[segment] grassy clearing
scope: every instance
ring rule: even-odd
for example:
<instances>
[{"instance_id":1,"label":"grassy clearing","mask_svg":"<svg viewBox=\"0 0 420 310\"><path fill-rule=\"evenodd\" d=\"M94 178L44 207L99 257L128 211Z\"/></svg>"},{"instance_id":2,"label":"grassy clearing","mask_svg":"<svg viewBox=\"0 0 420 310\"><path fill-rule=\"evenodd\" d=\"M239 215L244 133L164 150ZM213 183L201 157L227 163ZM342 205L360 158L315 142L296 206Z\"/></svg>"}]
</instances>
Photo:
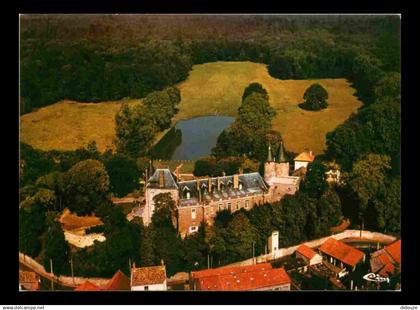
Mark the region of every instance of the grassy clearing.
<instances>
[{"instance_id":1,"label":"grassy clearing","mask_svg":"<svg viewBox=\"0 0 420 310\"><path fill-rule=\"evenodd\" d=\"M186 174L188 173L192 173L194 169L195 161L196 160L155 160L153 163L156 169L157 168L168 168L168 166L171 171L174 171L178 166L182 165L180 169L180 173Z\"/></svg>"},{"instance_id":2,"label":"grassy clearing","mask_svg":"<svg viewBox=\"0 0 420 310\"><path fill-rule=\"evenodd\" d=\"M176 120L191 118L195 116L218 114L236 116L237 109L240 105L243 92L246 86L253 82L259 82L266 88L270 97L270 104L277 110L277 115L273 121L273 129L278 130L284 139L286 148L293 152L300 152L306 148L310 148L317 154L323 152L325 145L325 135L347 119L354 112L363 104L354 95L355 91L346 79L283 80L275 79L269 75L266 65L249 62L217 62L194 66L187 80L179 85L182 100L179 107L181 111L175 116ZM298 104L302 103L305 90L313 83L319 83L329 92L329 107L321 111L306 111L299 108Z\"/></svg>"},{"instance_id":3,"label":"grassy clearing","mask_svg":"<svg viewBox=\"0 0 420 310\"><path fill-rule=\"evenodd\" d=\"M130 105L136 104L140 100L125 100L97 103L81 103L64 100L53 105L42 108L34 112L23 115L20 119L20 136L22 141L42 150L74 150L79 147L86 146L89 141L95 140L100 151L104 151L108 148L115 149L113 142L115 135L115 114L120 108L125 101Z\"/></svg>"},{"instance_id":4,"label":"grassy clearing","mask_svg":"<svg viewBox=\"0 0 420 310\"><path fill-rule=\"evenodd\" d=\"M293 152L300 152L305 148L311 148L317 155L325 149L325 134L343 122L363 104L354 95L355 91L346 79L286 80L279 80L272 77L268 74L266 65L249 62L215 62L194 66L187 80L179 84L182 100L179 106L179 113L174 117L173 122L199 116L220 114L234 117L241 102L242 94L246 86L253 82L260 82L267 90L270 97L270 103L277 111L277 115L273 122L273 129L280 131L284 139L286 148ZM43 150L55 149L68 150L85 145L91 140L96 140L99 150L104 150L108 147L113 148L113 140L115 136L114 116L123 101L108 102L94 104L90 103L76 104L66 100L21 117L21 140ZM303 93L314 82L320 83L329 93L329 107L321 111L306 111L299 108L298 104L303 103ZM130 100L130 104L135 104L139 100ZM157 138L162 137L164 133L160 133Z\"/></svg>"}]
</instances>

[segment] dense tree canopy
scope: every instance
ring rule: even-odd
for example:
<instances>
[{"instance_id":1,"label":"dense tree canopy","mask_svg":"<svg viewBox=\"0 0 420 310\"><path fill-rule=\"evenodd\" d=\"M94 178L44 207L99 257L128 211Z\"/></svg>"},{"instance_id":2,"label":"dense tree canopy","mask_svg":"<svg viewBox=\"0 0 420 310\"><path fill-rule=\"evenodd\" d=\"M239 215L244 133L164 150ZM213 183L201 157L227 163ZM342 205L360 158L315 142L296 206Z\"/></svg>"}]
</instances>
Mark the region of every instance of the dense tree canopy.
<instances>
[{"instance_id":1,"label":"dense tree canopy","mask_svg":"<svg viewBox=\"0 0 420 310\"><path fill-rule=\"evenodd\" d=\"M117 197L122 197L133 191L135 189L139 188L140 174L135 161L125 156L120 154L116 154L107 159L104 160L104 164L108 173L110 181L110 191L114 193Z\"/></svg>"},{"instance_id":2,"label":"dense tree canopy","mask_svg":"<svg viewBox=\"0 0 420 310\"><path fill-rule=\"evenodd\" d=\"M156 131L156 128L145 107L140 104L130 108L128 105L124 104L116 115L115 119L116 123L116 143L118 152L122 153L135 158L136 157L146 154L150 147Z\"/></svg>"},{"instance_id":3,"label":"dense tree canopy","mask_svg":"<svg viewBox=\"0 0 420 310\"><path fill-rule=\"evenodd\" d=\"M241 156L245 155L252 159L262 161L267 155L268 140L280 142L281 138L279 134L271 130L271 122L276 113L267 100L265 96L257 92L253 92L245 98L238 110L238 115L234 123L233 123L219 135L216 146L212 150L212 154L217 158L232 156Z\"/></svg>"},{"instance_id":4,"label":"dense tree canopy","mask_svg":"<svg viewBox=\"0 0 420 310\"><path fill-rule=\"evenodd\" d=\"M53 273L56 275L61 275L65 269L69 265L68 258L70 253L70 249L68 244L65 239L64 232L62 228L60 223L56 220L56 213L52 212L53 213L48 213L46 218L47 228L45 236L45 241L43 257L43 263L45 270L50 271L50 260L52 260L53 268Z\"/></svg>"},{"instance_id":5,"label":"dense tree canopy","mask_svg":"<svg viewBox=\"0 0 420 310\"><path fill-rule=\"evenodd\" d=\"M305 101L304 103L300 105L303 109L316 111L327 108L328 104L327 102L328 96L328 94L324 87L317 83L315 83L310 86L305 92L303 97Z\"/></svg>"},{"instance_id":6,"label":"dense tree canopy","mask_svg":"<svg viewBox=\"0 0 420 310\"><path fill-rule=\"evenodd\" d=\"M79 215L84 215L93 213L98 206L102 202L106 200L109 189L109 177L104 165L98 161L89 159L78 163L75 165L66 173L65 178L66 206L73 212L77 213Z\"/></svg>"},{"instance_id":7,"label":"dense tree canopy","mask_svg":"<svg viewBox=\"0 0 420 310\"><path fill-rule=\"evenodd\" d=\"M269 96L265 88L259 83L251 83L246 87L242 96L242 101L243 101L251 94L255 92L255 93L259 93L263 95L268 102L269 100Z\"/></svg>"}]
</instances>

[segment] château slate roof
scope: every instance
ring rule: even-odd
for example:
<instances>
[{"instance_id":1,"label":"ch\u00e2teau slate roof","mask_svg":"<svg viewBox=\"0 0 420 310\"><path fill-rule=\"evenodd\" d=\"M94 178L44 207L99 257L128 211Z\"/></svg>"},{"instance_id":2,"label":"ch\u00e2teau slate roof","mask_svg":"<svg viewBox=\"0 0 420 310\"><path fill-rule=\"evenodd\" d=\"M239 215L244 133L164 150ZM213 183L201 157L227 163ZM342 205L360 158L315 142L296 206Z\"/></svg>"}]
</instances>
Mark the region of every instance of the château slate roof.
<instances>
[{"instance_id":1,"label":"ch\u00e2teau slate roof","mask_svg":"<svg viewBox=\"0 0 420 310\"><path fill-rule=\"evenodd\" d=\"M197 204L201 194L202 202L209 203L212 201L216 201L240 197L245 197L249 195L261 194L269 189L261 176L261 175L257 172L242 174L238 175L238 182L242 188L233 189L234 175L220 177L221 190L217 191L217 183L218 177L206 178L189 181L183 181L178 183L180 195L181 205L193 205ZM209 179L211 179L212 188L211 192L209 192ZM186 199L186 192L190 192L190 198ZM200 189L201 193L197 190L197 182Z\"/></svg>"},{"instance_id":2,"label":"ch\u00e2teau slate roof","mask_svg":"<svg viewBox=\"0 0 420 310\"><path fill-rule=\"evenodd\" d=\"M164 181L165 183L163 188L168 189L177 189L178 187L176 180L176 176L168 169L156 169L153 174L149 179L147 183L147 187L150 188L160 188L159 183L159 177L160 171L163 171L164 175Z\"/></svg>"}]
</instances>

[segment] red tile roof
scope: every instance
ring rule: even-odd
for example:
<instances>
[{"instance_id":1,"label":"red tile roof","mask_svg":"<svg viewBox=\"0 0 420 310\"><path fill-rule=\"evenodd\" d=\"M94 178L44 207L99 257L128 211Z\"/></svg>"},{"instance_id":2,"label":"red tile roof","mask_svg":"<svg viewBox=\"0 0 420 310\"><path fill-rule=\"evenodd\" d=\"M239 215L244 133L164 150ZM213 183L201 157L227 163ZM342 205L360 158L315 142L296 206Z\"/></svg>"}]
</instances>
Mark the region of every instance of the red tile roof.
<instances>
[{"instance_id":1,"label":"red tile roof","mask_svg":"<svg viewBox=\"0 0 420 310\"><path fill-rule=\"evenodd\" d=\"M297 248L296 252L299 253L304 256L310 260L311 259L317 254L314 250L307 246L303 244Z\"/></svg>"},{"instance_id":2,"label":"red tile roof","mask_svg":"<svg viewBox=\"0 0 420 310\"><path fill-rule=\"evenodd\" d=\"M244 266L240 266L222 267L213 269L209 269L198 271L192 272L192 279L199 278L210 276L215 276L229 274L234 274L250 272L257 270L265 270L272 269L272 267L270 263L263 263L261 264L252 265Z\"/></svg>"},{"instance_id":3,"label":"red tile roof","mask_svg":"<svg viewBox=\"0 0 420 310\"><path fill-rule=\"evenodd\" d=\"M377 273L384 277L388 277L389 275L394 273L396 269L399 270L399 266L397 266L401 264L401 241L399 240L390 245L386 246L382 249L375 252L371 254L371 258L370 263L372 272Z\"/></svg>"},{"instance_id":4,"label":"red tile roof","mask_svg":"<svg viewBox=\"0 0 420 310\"><path fill-rule=\"evenodd\" d=\"M389 263L387 264L379 271L379 275L383 276L384 277L389 277L391 273L392 275L393 273L395 268L394 268L393 264Z\"/></svg>"},{"instance_id":5,"label":"red tile roof","mask_svg":"<svg viewBox=\"0 0 420 310\"><path fill-rule=\"evenodd\" d=\"M391 257L396 263L401 264L401 240L399 240L387 246L385 246L385 250Z\"/></svg>"},{"instance_id":6,"label":"red tile roof","mask_svg":"<svg viewBox=\"0 0 420 310\"><path fill-rule=\"evenodd\" d=\"M35 272L31 271L27 271L19 270L19 284L23 286L26 290L39 290L40 286L40 281L39 283L40 277Z\"/></svg>"},{"instance_id":7,"label":"red tile roof","mask_svg":"<svg viewBox=\"0 0 420 310\"><path fill-rule=\"evenodd\" d=\"M110 291L129 290L127 291L131 290L130 284L130 280L124 273L119 270L118 270L112 278L103 288L103 290Z\"/></svg>"},{"instance_id":8,"label":"red tile roof","mask_svg":"<svg viewBox=\"0 0 420 310\"><path fill-rule=\"evenodd\" d=\"M293 159L296 161L303 161L312 162L315 158L315 157L311 151L305 151L301 153L296 157Z\"/></svg>"},{"instance_id":9,"label":"red tile roof","mask_svg":"<svg viewBox=\"0 0 420 310\"><path fill-rule=\"evenodd\" d=\"M232 272L200 277L196 277L195 280L198 290L211 291L245 291L261 289L273 287L291 283L289 276L283 268L274 269L263 267L261 268L246 268L244 272L232 273ZM225 268L230 270L232 268Z\"/></svg>"},{"instance_id":10,"label":"red tile roof","mask_svg":"<svg viewBox=\"0 0 420 310\"><path fill-rule=\"evenodd\" d=\"M162 264L158 266L146 267L136 268L132 268L131 273L131 286L140 286L154 284L163 284L166 279L166 268Z\"/></svg>"},{"instance_id":11,"label":"red tile roof","mask_svg":"<svg viewBox=\"0 0 420 310\"><path fill-rule=\"evenodd\" d=\"M101 291L102 289L102 288L94 284L89 281L85 281L85 282L74 289L74 291Z\"/></svg>"},{"instance_id":12,"label":"red tile roof","mask_svg":"<svg viewBox=\"0 0 420 310\"><path fill-rule=\"evenodd\" d=\"M333 238L329 238L326 242L323 243L319 249L320 251L337 259L350 266L354 266L358 263L364 258L365 254L361 251L355 248Z\"/></svg>"}]
</instances>

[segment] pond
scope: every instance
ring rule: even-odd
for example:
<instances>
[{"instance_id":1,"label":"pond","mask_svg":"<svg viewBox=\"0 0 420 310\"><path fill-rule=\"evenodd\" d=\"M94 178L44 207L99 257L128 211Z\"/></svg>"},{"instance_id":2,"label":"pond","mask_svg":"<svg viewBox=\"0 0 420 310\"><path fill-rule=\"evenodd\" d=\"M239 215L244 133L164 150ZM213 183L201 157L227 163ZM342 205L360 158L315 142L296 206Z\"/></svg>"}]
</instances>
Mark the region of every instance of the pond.
<instances>
[{"instance_id":1,"label":"pond","mask_svg":"<svg viewBox=\"0 0 420 310\"><path fill-rule=\"evenodd\" d=\"M155 147L153 152L155 158L181 160L195 160L201 157L210 155L212 148L216 145L217 139L221 132L226 128L234 121L234 117L220 116L204 116L178 122L175 127L168 132Z\"/></svg>"}]
</instances>

